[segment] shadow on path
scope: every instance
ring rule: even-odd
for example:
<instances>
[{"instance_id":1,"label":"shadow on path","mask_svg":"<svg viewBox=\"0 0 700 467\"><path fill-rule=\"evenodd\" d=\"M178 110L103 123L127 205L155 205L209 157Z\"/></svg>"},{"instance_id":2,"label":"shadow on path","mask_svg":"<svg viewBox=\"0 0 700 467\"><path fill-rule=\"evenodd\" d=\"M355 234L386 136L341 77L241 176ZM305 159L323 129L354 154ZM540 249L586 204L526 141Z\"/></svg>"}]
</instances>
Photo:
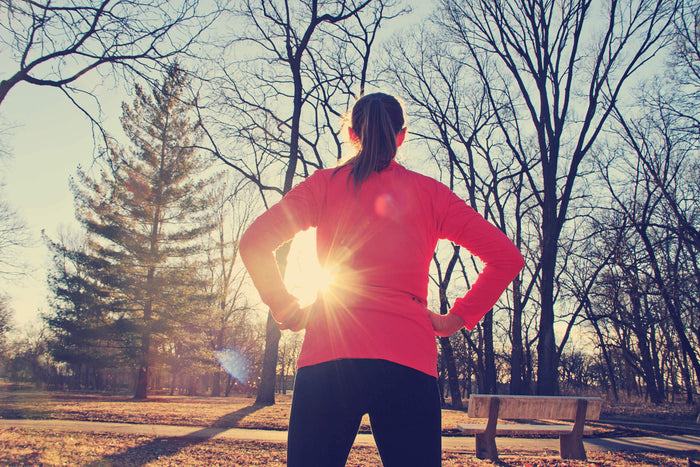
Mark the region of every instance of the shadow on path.
<instances>
[{"instance_id":1,"label":"shadow on path","mask_svg":"<svg viewBox=\"0 0 700 467\"><path fill-rule=\"evenodd\" d=\"M159 437L140 445L129 448L123 452L107 456L88 465L92 467L109 465L120 466L141 466L162 457L167 457L173 455L186 448L207 441L216 435L236 426L243 418L265 407L264 405L258 405L254 404L225 415L217 420L210 426L193 432L185 436Z\"/></svg>"},{"instance_id":2,"label":"shadow on path","mask_svg":"<svg viewBox=\"0 0 700 467\"><path fill-rule=\"evenodd\" d=\"M635 451L639 450L667 452L686 452L690 449L700 452L700 436L690 435L657 435L653 437L633 437L611 438L584 438L586 444L604 448L608 450L627 451Z\"/></svg>"}]
</instances>

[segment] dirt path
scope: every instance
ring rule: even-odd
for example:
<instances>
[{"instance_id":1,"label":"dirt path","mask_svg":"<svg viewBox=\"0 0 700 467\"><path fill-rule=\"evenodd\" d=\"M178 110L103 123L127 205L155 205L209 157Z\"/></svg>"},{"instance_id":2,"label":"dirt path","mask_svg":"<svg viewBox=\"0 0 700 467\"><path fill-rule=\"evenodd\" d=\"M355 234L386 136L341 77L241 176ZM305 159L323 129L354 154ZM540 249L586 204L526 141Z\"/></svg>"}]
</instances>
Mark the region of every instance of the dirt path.
<instances>
[{"instance_id":1,"label":"dirt path","mask_svg":"<svg viewBox=\"0 0 700 467\"><path fill-rule=\"evenodd\" d=\"M17 427L48 430L91 432L102 432L126 434L140 434L161 437L190 437L207 439L211 438L264 441L276 443L286 443L287 431L232 428L221 428L98 422L62 420L30 420L0 419L0 427ZM694 451L700 452L700 435L686 434L687 435L629 437L611 438L585 438L584 443L587 451L652 451L670 453L678 453ZM519 453L546 454L557 453L559 449L559 439L537 439L500 437L496 439L500 453ZM443 450L468 453L474 453L474 437L446 436L443 439ZM373 437L368 434L358 434L354 445L361 446L375 446Z\"/></svg>"}]
</instances>

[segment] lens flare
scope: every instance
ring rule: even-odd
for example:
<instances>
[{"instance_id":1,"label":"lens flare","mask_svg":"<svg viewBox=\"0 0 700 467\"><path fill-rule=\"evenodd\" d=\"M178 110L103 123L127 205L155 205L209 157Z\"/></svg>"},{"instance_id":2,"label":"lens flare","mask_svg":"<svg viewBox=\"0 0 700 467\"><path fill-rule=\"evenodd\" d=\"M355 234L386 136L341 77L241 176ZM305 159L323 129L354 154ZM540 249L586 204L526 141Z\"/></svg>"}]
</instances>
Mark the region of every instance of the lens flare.
<instances>
[{"instance_id":1,"label":"lens flare","mask_svg":"<svg viewBox=\"0 0 700 467\"><path fill-rule=\"evenodd\" d=\"M223 368L236 380L243 384L247 382L249 370L249 366L246 358L234 349L223 349L218 351L214 351L215 356Z\"/></svg>"}]
</instances>

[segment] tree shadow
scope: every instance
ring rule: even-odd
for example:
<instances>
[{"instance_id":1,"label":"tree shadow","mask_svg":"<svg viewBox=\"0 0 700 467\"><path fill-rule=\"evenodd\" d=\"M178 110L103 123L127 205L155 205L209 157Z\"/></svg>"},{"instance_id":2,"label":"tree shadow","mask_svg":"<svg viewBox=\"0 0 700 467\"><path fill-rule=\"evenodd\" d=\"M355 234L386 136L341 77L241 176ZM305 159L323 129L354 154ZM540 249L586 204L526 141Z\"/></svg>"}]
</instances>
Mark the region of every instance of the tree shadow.
<instances>
[{"instance_id":1,"label":"tree shadow","mask_svg":"<svg viewBox=\"0 0 700 467\"><path fill-rule=\"evenodd\" d=\"M88 464L89 467L95 467L108 465L121 466L142 466L160 458L171 456L190 446L200 444L229 429L235 427L244 418L266 406L254 404L225 415L221 417L209 426L182 436L175 436L159 437L142 444L127 449L123 452L106 456L97 461Z\"/></svg>"},{"instance_id":2,"label":"tree shadow","mask_svg":"<svg viewBox=\"0 0 700 467\"><path fill-rule=\"evenodd\" d=\"M217 420L210 426L213 428L226 428L237 427L240 421L247 416L267 406L266 405L258 404L253 404L253 405L245 407L238 410L225 415L221 417Z\"/></svg>"}]
</instances>

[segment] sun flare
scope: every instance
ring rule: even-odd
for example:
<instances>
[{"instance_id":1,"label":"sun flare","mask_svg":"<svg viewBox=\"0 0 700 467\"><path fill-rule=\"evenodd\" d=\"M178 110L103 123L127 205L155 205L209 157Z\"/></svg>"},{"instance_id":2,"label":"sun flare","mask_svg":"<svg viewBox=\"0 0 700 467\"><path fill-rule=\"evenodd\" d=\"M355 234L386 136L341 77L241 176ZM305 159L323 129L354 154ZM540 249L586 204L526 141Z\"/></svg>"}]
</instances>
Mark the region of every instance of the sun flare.
<instances>
[{"instance_id":1,"label":"sun flare","mask_svg":"<svg viewBox=\"0 0 700 467\"><path fill-rule=\"evenodd\" d=\"M299 299L301 307L314 303L318 293L323 291L329 287L333 281L333 275L328 271L323 269L318 262L316 250L316 231L313 227L298 234L294 237L288 258L287 270L285 276L285 283L289 291Z\"/></svg>"}]
</instances>

